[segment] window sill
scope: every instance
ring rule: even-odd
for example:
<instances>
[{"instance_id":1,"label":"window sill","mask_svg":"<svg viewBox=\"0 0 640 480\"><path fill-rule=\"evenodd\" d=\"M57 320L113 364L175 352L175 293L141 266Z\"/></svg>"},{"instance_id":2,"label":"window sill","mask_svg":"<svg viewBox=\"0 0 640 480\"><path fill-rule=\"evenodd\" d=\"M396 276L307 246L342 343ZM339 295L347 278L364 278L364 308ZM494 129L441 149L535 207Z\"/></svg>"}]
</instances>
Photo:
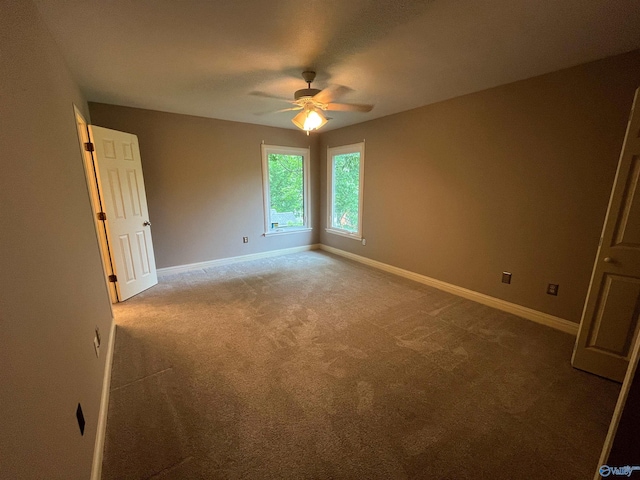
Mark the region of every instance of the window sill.
<instances>
[{"instance_id":1,"label":"window sill","mask_svg":"<svg viewBox=\"0 0 640 480\"><path fill-rule=\"evenodd\" d=\"M281 229L270 231L264 233L263 236L267 237L268 236L286 235L288 234L303 233L312 231L312 228L308 228L302 227L301 228L289 229Z\"/></svg>"},{"instance_id":2,"label":"window sill","mask_svg":"<svg viewBox=\"0 0 640 480\"><path fill-rule=\"evenodd\" d=\"M327 228L324 230L328 233L329 233L360 241L362 240L362 236L360 234L356 233L350 233L346 231L329 228Z\"/></svg>"}]
</instances>

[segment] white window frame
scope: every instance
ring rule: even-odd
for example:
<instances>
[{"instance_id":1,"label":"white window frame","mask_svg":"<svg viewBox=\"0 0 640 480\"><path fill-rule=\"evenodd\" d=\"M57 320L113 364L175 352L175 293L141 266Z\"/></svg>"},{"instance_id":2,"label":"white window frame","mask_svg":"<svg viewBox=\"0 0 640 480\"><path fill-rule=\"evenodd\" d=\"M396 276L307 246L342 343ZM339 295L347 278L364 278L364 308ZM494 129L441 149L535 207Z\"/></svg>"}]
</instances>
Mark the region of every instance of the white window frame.
<instances>
[{"instance_id":1,"label":"white window frame","mask_svg":"<svg viewBox=\"0 0 640 480\"><path fill-rule=\"evenodd\" d=\"M291 147L261 144L263 184L264 224L264 235L266 236L297 233L311 231L309 211L309 178L310 148ZM270 154L277 154L303 156L303 217L304 225L300 227L285 227L271 228L270 215L271 211L270 204L269 165L268 159Z\"/></svg>"},{"instance_id":2,"label":"white window frame","mask_svg":"<svg viewBox=\"0 0 640 480\"><path fill-rule=\"evenodd\" d=\"M362 240L363 236L363 203L364 181L364 164L365 156L364 149L365 145L364 142L353 144L327 148L327 223L326 232L358 240ZM338 228L332 226L334 191L334 157L350 153L360 153L359 179L358 231L356 232L351 232L347 230Z\"/></svg>"}]
</instances>

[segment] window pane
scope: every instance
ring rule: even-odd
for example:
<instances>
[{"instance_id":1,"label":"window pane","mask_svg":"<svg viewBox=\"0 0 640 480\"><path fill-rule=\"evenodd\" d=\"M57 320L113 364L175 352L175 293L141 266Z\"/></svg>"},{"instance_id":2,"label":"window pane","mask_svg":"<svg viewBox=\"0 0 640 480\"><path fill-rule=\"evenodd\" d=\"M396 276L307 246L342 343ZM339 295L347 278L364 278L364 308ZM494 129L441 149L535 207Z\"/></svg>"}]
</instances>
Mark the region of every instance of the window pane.
<instances>
[{"instance_id":1,"label":"window pane","mask_svg":"<svg viewBox=\"0 0 640 480\"><path fill-rule=\"evenodd\" d=\"M268 154L268 162L270 201L270 207L269 224L270 228L300 227L304 226L304 200L303 177L303 157L299 155L272 154Z\"/></svg>"},{"instance_id":2,"label":"window pane","mask_svg":"<svg viewBox=\"0 0 640 480\"><path fill-rule=\"evenodd\" d=\"M359 208L360 164L360 153L356 152L333 156L333 196L332 227L346 230L352 232L358 232Z\"/></svg>"}]
</instances>

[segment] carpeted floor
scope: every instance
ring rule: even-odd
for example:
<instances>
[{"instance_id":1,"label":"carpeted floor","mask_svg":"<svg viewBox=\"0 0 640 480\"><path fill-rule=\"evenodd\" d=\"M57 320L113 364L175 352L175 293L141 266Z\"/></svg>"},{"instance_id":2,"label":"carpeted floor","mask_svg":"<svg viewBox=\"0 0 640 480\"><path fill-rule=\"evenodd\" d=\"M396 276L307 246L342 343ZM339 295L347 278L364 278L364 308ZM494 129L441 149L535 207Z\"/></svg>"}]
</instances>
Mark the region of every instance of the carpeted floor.
<instances>
[{"instance_id":1,"label":"carpeted floor","mask_svg":"<svg viewBox=\"0 0 640 480\"><path fill-rule=\"evenodd\" d=\"M570 368L570 358L574 340L572 336L426 286L320 252L308 252L163 277L159 285L115 307L117 328L102 479L515 479L592 479L620 385Z\"/></svg>"}]
</instances>

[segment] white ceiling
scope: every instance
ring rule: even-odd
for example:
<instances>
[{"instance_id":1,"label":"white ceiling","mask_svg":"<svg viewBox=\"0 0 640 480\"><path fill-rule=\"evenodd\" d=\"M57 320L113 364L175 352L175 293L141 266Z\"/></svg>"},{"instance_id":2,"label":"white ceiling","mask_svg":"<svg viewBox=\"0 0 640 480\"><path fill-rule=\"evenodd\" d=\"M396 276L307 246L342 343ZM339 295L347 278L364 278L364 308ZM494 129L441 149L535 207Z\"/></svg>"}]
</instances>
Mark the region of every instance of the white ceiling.
<instances>
[{"instance_id":1,"label":"white ceiling","mask_svg":"<svg viewBox=\"0 0 640 480\"><path fill-rule=\"evenodd\" d=\"M376 104L370 113L334 112L324 130L341 127L628 51L640 48L640 1L634 0L179 0L36 0L37 6L60 47L73 74L90 101L289 128L295 112L256 114L288 107L285 102L253 95L257 91L292 98L295 90L306 86L300 75L303 69L313 68L319 73L313 87L323 88L332 83L353 89L340 101Z\"/></svg>"}]
</instances>

